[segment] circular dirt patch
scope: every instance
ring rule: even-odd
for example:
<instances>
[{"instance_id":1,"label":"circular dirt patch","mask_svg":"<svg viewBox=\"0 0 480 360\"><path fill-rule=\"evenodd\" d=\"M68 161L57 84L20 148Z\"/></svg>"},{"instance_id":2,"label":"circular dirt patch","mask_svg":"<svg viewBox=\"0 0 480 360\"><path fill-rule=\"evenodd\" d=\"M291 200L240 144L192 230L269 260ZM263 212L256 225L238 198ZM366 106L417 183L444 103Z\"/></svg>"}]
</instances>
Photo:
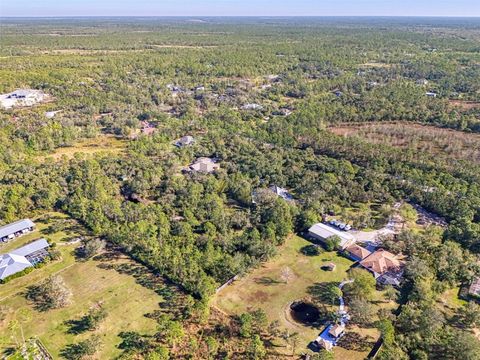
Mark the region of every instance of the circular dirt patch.
<instances>
[{"instance_id":1,"label":"circular dirt patch","mask_svg":"<svg viewBox=\"0 0 480 360\"><path fill-rule=\"evenodd\" d=\"M309 303L299 301L301 302L295 302L291 304L290 309L290 314L294 320L300 323L309 325L314 324L319 320L320 316L320 312L317 307Z\"/></svg>"}]
</instances>

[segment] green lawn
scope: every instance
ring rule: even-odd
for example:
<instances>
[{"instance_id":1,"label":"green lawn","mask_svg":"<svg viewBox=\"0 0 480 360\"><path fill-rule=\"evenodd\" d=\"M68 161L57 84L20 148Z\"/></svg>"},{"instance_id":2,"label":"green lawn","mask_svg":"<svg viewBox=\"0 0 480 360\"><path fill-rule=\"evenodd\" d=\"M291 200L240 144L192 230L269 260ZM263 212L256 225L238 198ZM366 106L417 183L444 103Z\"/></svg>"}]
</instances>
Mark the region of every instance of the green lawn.
<instances>
[{"instance_id":1,"label":"green lawn","mask_svg":"<svg viewBox=\"0 0 480 360\"><path fill-rule=\"evenodd\" d=\"M65 214L58 212L49 212L36 216L32 217L32 221L36 224L35 231L15 239L6 243L0 243L0 253L5 253L22 246L32 241L42 237L46 238L52 242L63 242L73 237L85 234L85 230ZM49 230L52 225L56 229Z\"/></svg>"},{"instance_id":2,"label":"green lawn","mask_svg":"<svg viewBox=\"0 0 480 360\"><path fill-rule=\"evenodd\" d=\"M119 139L110 135L98 135L96 138L84 140L76 143L74 145L66 147L61 147L56 149L52 152L47 154L38 156L37 160L44 161L48 159L52 159L56 161L64 157L71 159L77 154L82 154L88 156L113 155L111 154L118 155L125 151L127 141Z\"/></svg>"},{"instance_id":3,"label":"green lawn","mask_svg":"<svg viewBox=\"0 0 480 360\"><path fill-rule=\"evenodd\" d=\"M347 278L346 272L353 262L339 255L335 252L324 252L317 256L307 256L300 253L301 248L312 243L296 235L287 240L286 244L280 248L277 256L235 283L219 292L212 303L220 309L229 314L238 314L259 308L265 311L270 321L279 320L282 328L299 333L301 340L297 353L305 352L307 344L316 338L322 328L312 328L293 322L288 313L289 306L292 302L309 296L308 288L316 283L331 282L339 282ZM338 347L334 350L337 359L363 359L369 351L346 350ZM350 328L354 332L358 332L363 336L371 336L374 342L379 335L374 329L364 329ZM286 284L281 277L281 272L284 267L289 267L293 272L293 278ZM321 270L321 266L332 261L337 265L333 272ZM381 293L377 293L378 297L381 298Z\"/></svg>"},{"instance_id":4,"label":"green lawn","mask_svg":"<svg viewBox=\"0 0 480 360\"><path fill-rule=\"evenodd\" d=\"M58 249L62 252L62 260L50 263L20 278L14 279L6 284L0 285L0 308L1 312L0 323L0 348L6 348L17 339L21 339L20 330L14 331L9 330L9 324L13 320L21 321L25 339L37 335L55 359L60 358L59 353L66 345L78 342L90 336L92 331L78 335L69 334L65 321L78 319L87 312L92 305L100 302L109 314L96 332L101 338L104 345L94 359L112 359L121 353L117 347L121 340L117 334L122 331L137 331L143 333L154 333L157 323L144 315L159 308L158 304L163 300L152 287L147 288L138 283L135 277L152 277L148 270L124 256L113 258L83 262L76 261L73 252L76 245L57 245ZM62 276L74 295L72 304L64 308L41 312L34 309L25 299L23 293L27 286L43 279L53 273L57 273ZM48 224L37 223L38 227L36 232L15 240L7 247L14 248L39 236L44 236L47 228L54 223L60 229L49 233L47 237L55 243L79 235L74 229L79 226L64 215L49 213L47 217L56 217ZM112 268L98 267L101 265L115 265L126 264L130 269L135 270L135 274L118 271ZM160 282L155 288L165 287ZM66 230L61 224L68 225ZM69 220L65 223L62 219Z\"/></svg>"},{"instance_id":5,"label":"green lawn","mask_svg":"<svg viewBox=\"0 0 480 360\"><path fill-rule=\"evenodd\" d=\"M460 291L459 287L455 287L447 290L441 294L437 300L437 304L440 310L448 316L452 316L459 308L467 304L468 302L458 297L459 291Z\"/></svg>"}]
</instances>

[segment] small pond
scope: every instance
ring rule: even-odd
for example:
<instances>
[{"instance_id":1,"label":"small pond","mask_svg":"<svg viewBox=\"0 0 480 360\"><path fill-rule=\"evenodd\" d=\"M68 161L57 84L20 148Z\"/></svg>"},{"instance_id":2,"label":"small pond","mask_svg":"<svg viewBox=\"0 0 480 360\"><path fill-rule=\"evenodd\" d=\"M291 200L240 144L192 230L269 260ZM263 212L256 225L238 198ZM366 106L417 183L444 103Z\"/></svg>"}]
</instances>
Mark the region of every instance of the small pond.
<instances>
[{"instance_id":1,"label":"small pond","mask_svg":"<svg viewBox=\"0 0 480 360\"><path fill-rule=\"evenodd\" d=\"M317 307L311 304L304 302L294 302L290 307L290 312L293 319L298 322L309 325L316 323L320 317L320 313Z\"/></svg>"}]
</instances>

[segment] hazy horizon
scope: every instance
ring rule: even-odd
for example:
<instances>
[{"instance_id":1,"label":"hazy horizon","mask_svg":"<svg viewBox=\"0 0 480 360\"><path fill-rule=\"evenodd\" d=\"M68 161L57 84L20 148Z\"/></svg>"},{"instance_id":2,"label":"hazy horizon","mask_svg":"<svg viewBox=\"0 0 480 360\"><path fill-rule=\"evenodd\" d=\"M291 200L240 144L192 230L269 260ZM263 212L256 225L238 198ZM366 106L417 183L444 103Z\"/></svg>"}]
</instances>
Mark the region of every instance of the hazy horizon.
<instances>
[{"instance_id":1,"label":"hazy horizon","mask_svg":"<svg viewBox=\"0 0 480 360\"><path fill-rule=\"evenodd\" d=\"M180 2L175 0L163 0L159 1L149 0L71 0L67 2L60 2L53 0L38 0L33 3L10 3L2 2L0 6L0 17L4 18L9 17L471 17L480 17L480 1L474 0L459 0L455 2L444 0L433 1L429 0L343 0L339 1L299 0L294 2L285 0L245 0L241 2L229 0L185 0Z\"/></svg>"}]
</instances>

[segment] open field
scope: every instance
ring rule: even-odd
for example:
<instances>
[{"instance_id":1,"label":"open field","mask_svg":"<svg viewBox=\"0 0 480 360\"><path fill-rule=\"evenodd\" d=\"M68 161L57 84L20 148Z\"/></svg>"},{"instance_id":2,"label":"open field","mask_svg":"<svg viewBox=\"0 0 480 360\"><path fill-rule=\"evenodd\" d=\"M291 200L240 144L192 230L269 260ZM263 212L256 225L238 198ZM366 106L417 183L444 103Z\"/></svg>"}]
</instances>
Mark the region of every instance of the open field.
<instances>
[{"instance_id":1,"label":"open field","mask_svg":"<svg viewBox=\"0 0 480 360\"><path fill-rule=\"evenodd\" d=\"M68 332L69 327L65 322L69 320L79 320L92 305L101 303L109 315L95 332L101 338L103 346L93 359L111 359L121 353L117 347L121 340L117 335L122 331L137 331L141 333L153 333L156 327L156 321L144 315L159 308L162 297L154 291L165 287L159 278L153 279L148 270L122 255L81 262L75 259L74 252L76 245L60 245L63 241L82 234L81 228L72 220L60 213L49 213L43 217L52 219L48 224L37 222L37 231L8 244L8 249L15 248L33 239L43 236L58 244L57 248L62 252L62 259L48 264L22 277L12 280L6 284L0 285L0 304L1 310L0 327L2 334L0 338L0 348L7 348L16 341L21 339L20 330L12 331L7 328L12 320L24 319L21 323L25 338L38 336L56 360L60 357L59 353L66 345L75 343L89 337L93 332L88 332L76 335ZM72 304L64 308L41 312L37 311L28 303L23 294L26 288L52 274L60 274L74 295ZM148 287L140 285L140 278L144 280L151 278Z\"/></svg>"},{"instance_id":2,"label":"open field","mask_svg":"<svg viewBox=\"0 0 480 360\"><path fill-rule=\"evenodd\" d=\"M260 308L265 311L270 321L279 320L281 327L293 332L298 332L300 336L300 343L298 347L298 354L306 351L306 345L317 337L323 327L308 327L295 322L291 319L288 309L292 302L310 297L309 288L316 284L328 282L338 282L347 279L347 272L353 262L332 252L324 252L317 256L307 256L300 253L301 248L312 243L295 235L287 240L286 244L280 248L277 256L235 283L220 291L213 300L214 305L229 314L238 314ZM371 348L361 349L358 348L349 350L338 347L334 351L337 359L363 359ZM378 332L374 329L367 329L350 326L347 333L358 333L350 335L372 344L378 337ZM294 275L287 285L281 278L281 272L284 267L289 267ZM321 266L330 262L337 264L336 269L332 272L322 270ZM382 293L377 292L375 302L380 304L379 306L393 306L393 304L382 304L383 300ZM285 352L286 348L278 348L280 352Z\"/></svg>"},{"instance_id":3,"label":"open field","mask_svg":"<svg viewBox=\"0 0 480 360\"><path fill-rule=\"evenodd\" d=\"M473 161L480 164L480 135L425 125L401 122L380 123L370 123L350 125L343 125L332 127L328 130L338 135L346 137L358 137L375 144L385 144L404 149L411 149L435 155L446 156L464 160Z\"/></svg>"},{"instance_id":4,"label":"open field","mask_svg":"<svg viewBox=\"0 0 480 360\"><path fill-rule=\"evenodd\" d=\"M100 154L113 154L117 155L123 152L126 146L127 141L118 139L113 136L101 135L96 138L85 140L77 143L73 146L56 148L54 152L44 155L38 157L38 159L43 161L49 158L56 160L66 157L67 159L71 159L77 154L81 154L90 156Z\"/></svg>"},{"instance_id":5,"label":"open field","mask_svg":"<svg viewBox=\"0 0 480 360\"><path fill-rule=\"evenodd\" d=\"M449 103L452 107L467 111L474 109L479 109L480 107L480 102L471 101L457 100L449 100Z\"/></svg>"}]
</instances>

